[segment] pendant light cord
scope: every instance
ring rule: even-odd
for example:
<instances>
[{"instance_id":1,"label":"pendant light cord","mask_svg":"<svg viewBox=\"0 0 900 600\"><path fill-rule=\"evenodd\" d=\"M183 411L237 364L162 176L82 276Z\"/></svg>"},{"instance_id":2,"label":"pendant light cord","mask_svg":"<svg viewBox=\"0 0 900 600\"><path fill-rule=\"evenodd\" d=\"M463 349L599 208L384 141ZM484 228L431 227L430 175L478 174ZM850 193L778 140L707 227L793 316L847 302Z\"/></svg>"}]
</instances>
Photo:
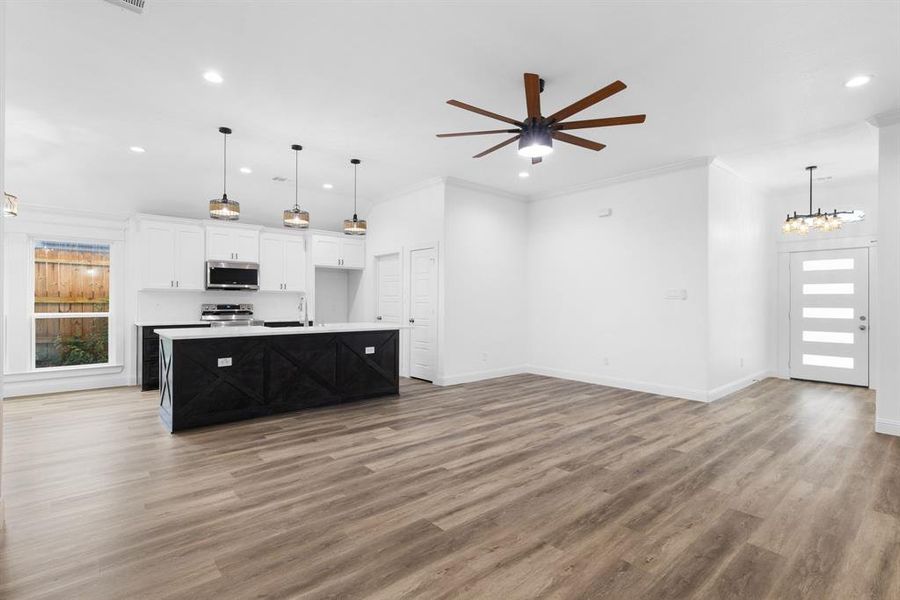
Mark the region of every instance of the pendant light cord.
<instances>
[{"instance_id":1,"label":"pendant light cord","mask_svg":"<svg viewBox=\"0 0 900 600\"><path fill-rule=\"evenodd\" d=\"M357 171L358 163L355 163L354 166L354 221L357 216Z\"/></svg>"},{"instance_id":2,"label":"pendant light cord","mask_svg":"<svg viewBox=\"0 0 900 600\"><path fill-rule=\"evenodd\" d=\"M223 134L223 199L227 194L227 134Z\"/></svg>"},{"instance_id":3,"label":"pendant light cord","mask_svg":"<svg viewBox=\"0 0 900 600\"><path fill-rule=\"evenodd\" d=\"M299 151L295 149L295 207L295 212L299 212L299 204L298 206L299 198Z\"/></svg>"},{"instance_id":4,"label":"pendant light cord","mask_svg":"<svg viewBox=\"0 0 900 600\"><path fill-rule=\"evenodd\" d=\"M813 168L810 168L809 171L810 175L809 180L809 214L812 214L813 211L812 188Z\"/></svg>"}]
</instances>

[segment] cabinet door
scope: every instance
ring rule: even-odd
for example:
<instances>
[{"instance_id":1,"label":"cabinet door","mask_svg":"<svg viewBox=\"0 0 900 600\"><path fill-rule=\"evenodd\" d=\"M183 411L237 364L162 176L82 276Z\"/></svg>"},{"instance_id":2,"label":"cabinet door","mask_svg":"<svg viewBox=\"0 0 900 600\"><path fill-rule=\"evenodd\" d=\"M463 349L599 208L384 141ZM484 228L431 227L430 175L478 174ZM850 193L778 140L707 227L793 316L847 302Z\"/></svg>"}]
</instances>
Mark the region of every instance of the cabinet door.
<instances>
[{"instance_id":1,"label":"cabinet door","mask_svg":"<svg viewBox=\"0 0 900 600\"><path fill-rule=\"evenodd\" d=\"M176 226L174 238L174 276L177 289L198 290L204 290L205 269L204 260L204 242L203 231L200 227L188 226Z\"/></svg>"},{"instance_id":2,"label":"cabinet door","mask_svg":"<svg viewBox=\"0 0 900 600\"><path fill-rule=\"evenodd\" d=\"M314 265L321 266L338 267L339 261L341 250L341 238L330 236L314 235L312 239L312 252Z\"/></svg>"},{"instance_id":3,"label":"cabinet door","mask_svg":"<svg viewBox=\"0 0 900 600\"><path fill-rule=\"evenodd\" d=\"M342 261L341 266L345 268L362 269L365 267L365 244L363 240L350 238L342 238Z\"/></svg>"},{"instance_id":4,"label":"cabinet door","mask_svg":"<svg viewBox=\"0 0 900 600\"><path fill-rule=\"evenodd\" d=\"M283 291L283 284L285 283L284 242L278 238L264 235L260 237L259 276L260 291Z\"/></svg>"},{"instance_id":5,"label":"cabinet door","mask_svg":"<svg viewBox=\"0 0 900 600\"><path fill-rule=\"evenodd\" d=\"M255 231L235 230L233 237L233 243L236 256L236 260L247 262L259 262L260 257L259 238L259 233Z\"/></svg>"},{"instance_id":6,"label":"cabinet door","mask_svg":"<svg viewBox=\"0 0 900 600\"><path fill-rule=\"evenodd\" d=\"M294 292L299 292L306 291L306 255L304 241L301 239L291 239L284 242L284 280L287 291Z\"/></svg>"},{"instance_id":7,"label":"cabinet door","mask_svg":"<svg viewBox=\"0 0 900 600\"><path fill-rule=\"evenodd\" d=\"M174 226L168 223L159 223L143 222L141 226L141 242L142 246L141 257L141 289L169 289L174 287Z\"/></svg>"},{"instance_id":8,"label":"cabinet door","mask_svg":"<svg viewBox=\"0 0 900 600\"><path fill-rule=\"evenodd\" d=\"M232 239L232 231L226 228L214 227L207 227L206 232L206 256L207 260L236 260Z\"/></svg>"}]
</instances>

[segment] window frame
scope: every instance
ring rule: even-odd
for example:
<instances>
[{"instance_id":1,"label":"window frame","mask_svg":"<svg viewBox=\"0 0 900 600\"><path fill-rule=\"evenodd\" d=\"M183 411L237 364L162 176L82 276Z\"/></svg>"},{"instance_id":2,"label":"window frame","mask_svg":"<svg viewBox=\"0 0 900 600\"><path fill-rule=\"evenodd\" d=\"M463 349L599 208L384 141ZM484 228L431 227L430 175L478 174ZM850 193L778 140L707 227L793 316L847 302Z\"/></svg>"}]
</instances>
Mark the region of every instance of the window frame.
<instances>
[{"instance_id":1,"label":"window frame","mask_svg":"<svg viewBox=\"0 0 900 600\"><path fill-rule=\"evenodd\" d=\"M115 297L113 280L115 267L114 254L114 242L110 240L83 238L74 236L38 235L28 235L27 292L28 296L27 308L30 325L30 371L40 373L78 369L103 368L117 365L114 361L115 339L113 328L114 323ZM78 244L91 244L109 247L109 275L110 283L108 307L106 312L90 312L40 313L35 311L35 253L39 242L71 243ZM107 361L102 363L92 363L76 365L65 365L42 367L37 366L37 349L36 332L38 319L57 318L86 318L106 317L107 321Z\"/></svg>"}]
</instances>

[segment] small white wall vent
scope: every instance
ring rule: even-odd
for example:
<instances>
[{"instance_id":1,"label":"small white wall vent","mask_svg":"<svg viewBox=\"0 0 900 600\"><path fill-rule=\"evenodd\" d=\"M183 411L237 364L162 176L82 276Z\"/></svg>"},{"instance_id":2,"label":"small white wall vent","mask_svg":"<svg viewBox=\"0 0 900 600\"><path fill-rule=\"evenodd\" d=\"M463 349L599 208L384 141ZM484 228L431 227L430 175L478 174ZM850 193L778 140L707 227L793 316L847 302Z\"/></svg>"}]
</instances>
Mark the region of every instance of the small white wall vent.
<instances>
[{"instance_id":1,"label":"small white wall vent","mask_svg":"<svg viewBox=\"0 0 900 600\"><path fill-rule=\"evenodd\" d=\"M139 13L139 14L143 12L147 0L105 0L112 4L129 10L133 12Z\"/></svg>"}]
</instances>

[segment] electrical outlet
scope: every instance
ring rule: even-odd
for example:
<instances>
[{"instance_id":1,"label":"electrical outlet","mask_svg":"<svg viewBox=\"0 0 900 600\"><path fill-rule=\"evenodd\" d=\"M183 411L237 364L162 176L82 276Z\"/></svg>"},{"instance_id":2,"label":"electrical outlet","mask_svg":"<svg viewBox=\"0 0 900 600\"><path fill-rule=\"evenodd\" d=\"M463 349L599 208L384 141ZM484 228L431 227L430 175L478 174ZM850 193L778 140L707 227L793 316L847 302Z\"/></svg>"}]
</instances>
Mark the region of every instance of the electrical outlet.
<instances>
[{"instance_id":1,"label":"electrical outlet","mask_svg":"<svg viewBox=\"0 0 900 600\"><path fill-rule=\"evenodd\" d=\"M217 363L218 367L227 367L232 366L232 357L220 357L222 358L218 358Z\"/></svg>"},{"instance_id":2,"label":"electrical outlet","mask_svg":"<svg viewBox=\"0 0 900 600\"><path fill-rule=\"evenodd\" d=\"M365 354L368 355L374 355L375 353L375 347L373 346L369 346L365 347Z\"/></svg>"},{"instance_id":3,"label":"electrical outlet","mask_svg":"<svg viewBox=\"0 0 900 600\"><path fill-rule=\"evenodd\" d=\"M482 352L481 355L481 362L486 363L488 359L488 355L486 352Z\"/></svg>"},{"instance_id":4,"label":"electrical outlet","mask_svg":"<svg viewBox=\"0 0 900 600\"><path fill-rule=\"evenodd\" d=\"M742 357L740 357L740 367L743 368L744 368L744 358Z\"/></svg>"},{"instance_id":5,"label":"electrical outlet","mask_svg":"<svg viewBox=\"0 0 900 600\"><path fill-rule=\"evenodd\" d=\"M610 362L609 358L607 357L603 357L603 365L605 366L609 366Z\"/></svg>"}]
</instances>

